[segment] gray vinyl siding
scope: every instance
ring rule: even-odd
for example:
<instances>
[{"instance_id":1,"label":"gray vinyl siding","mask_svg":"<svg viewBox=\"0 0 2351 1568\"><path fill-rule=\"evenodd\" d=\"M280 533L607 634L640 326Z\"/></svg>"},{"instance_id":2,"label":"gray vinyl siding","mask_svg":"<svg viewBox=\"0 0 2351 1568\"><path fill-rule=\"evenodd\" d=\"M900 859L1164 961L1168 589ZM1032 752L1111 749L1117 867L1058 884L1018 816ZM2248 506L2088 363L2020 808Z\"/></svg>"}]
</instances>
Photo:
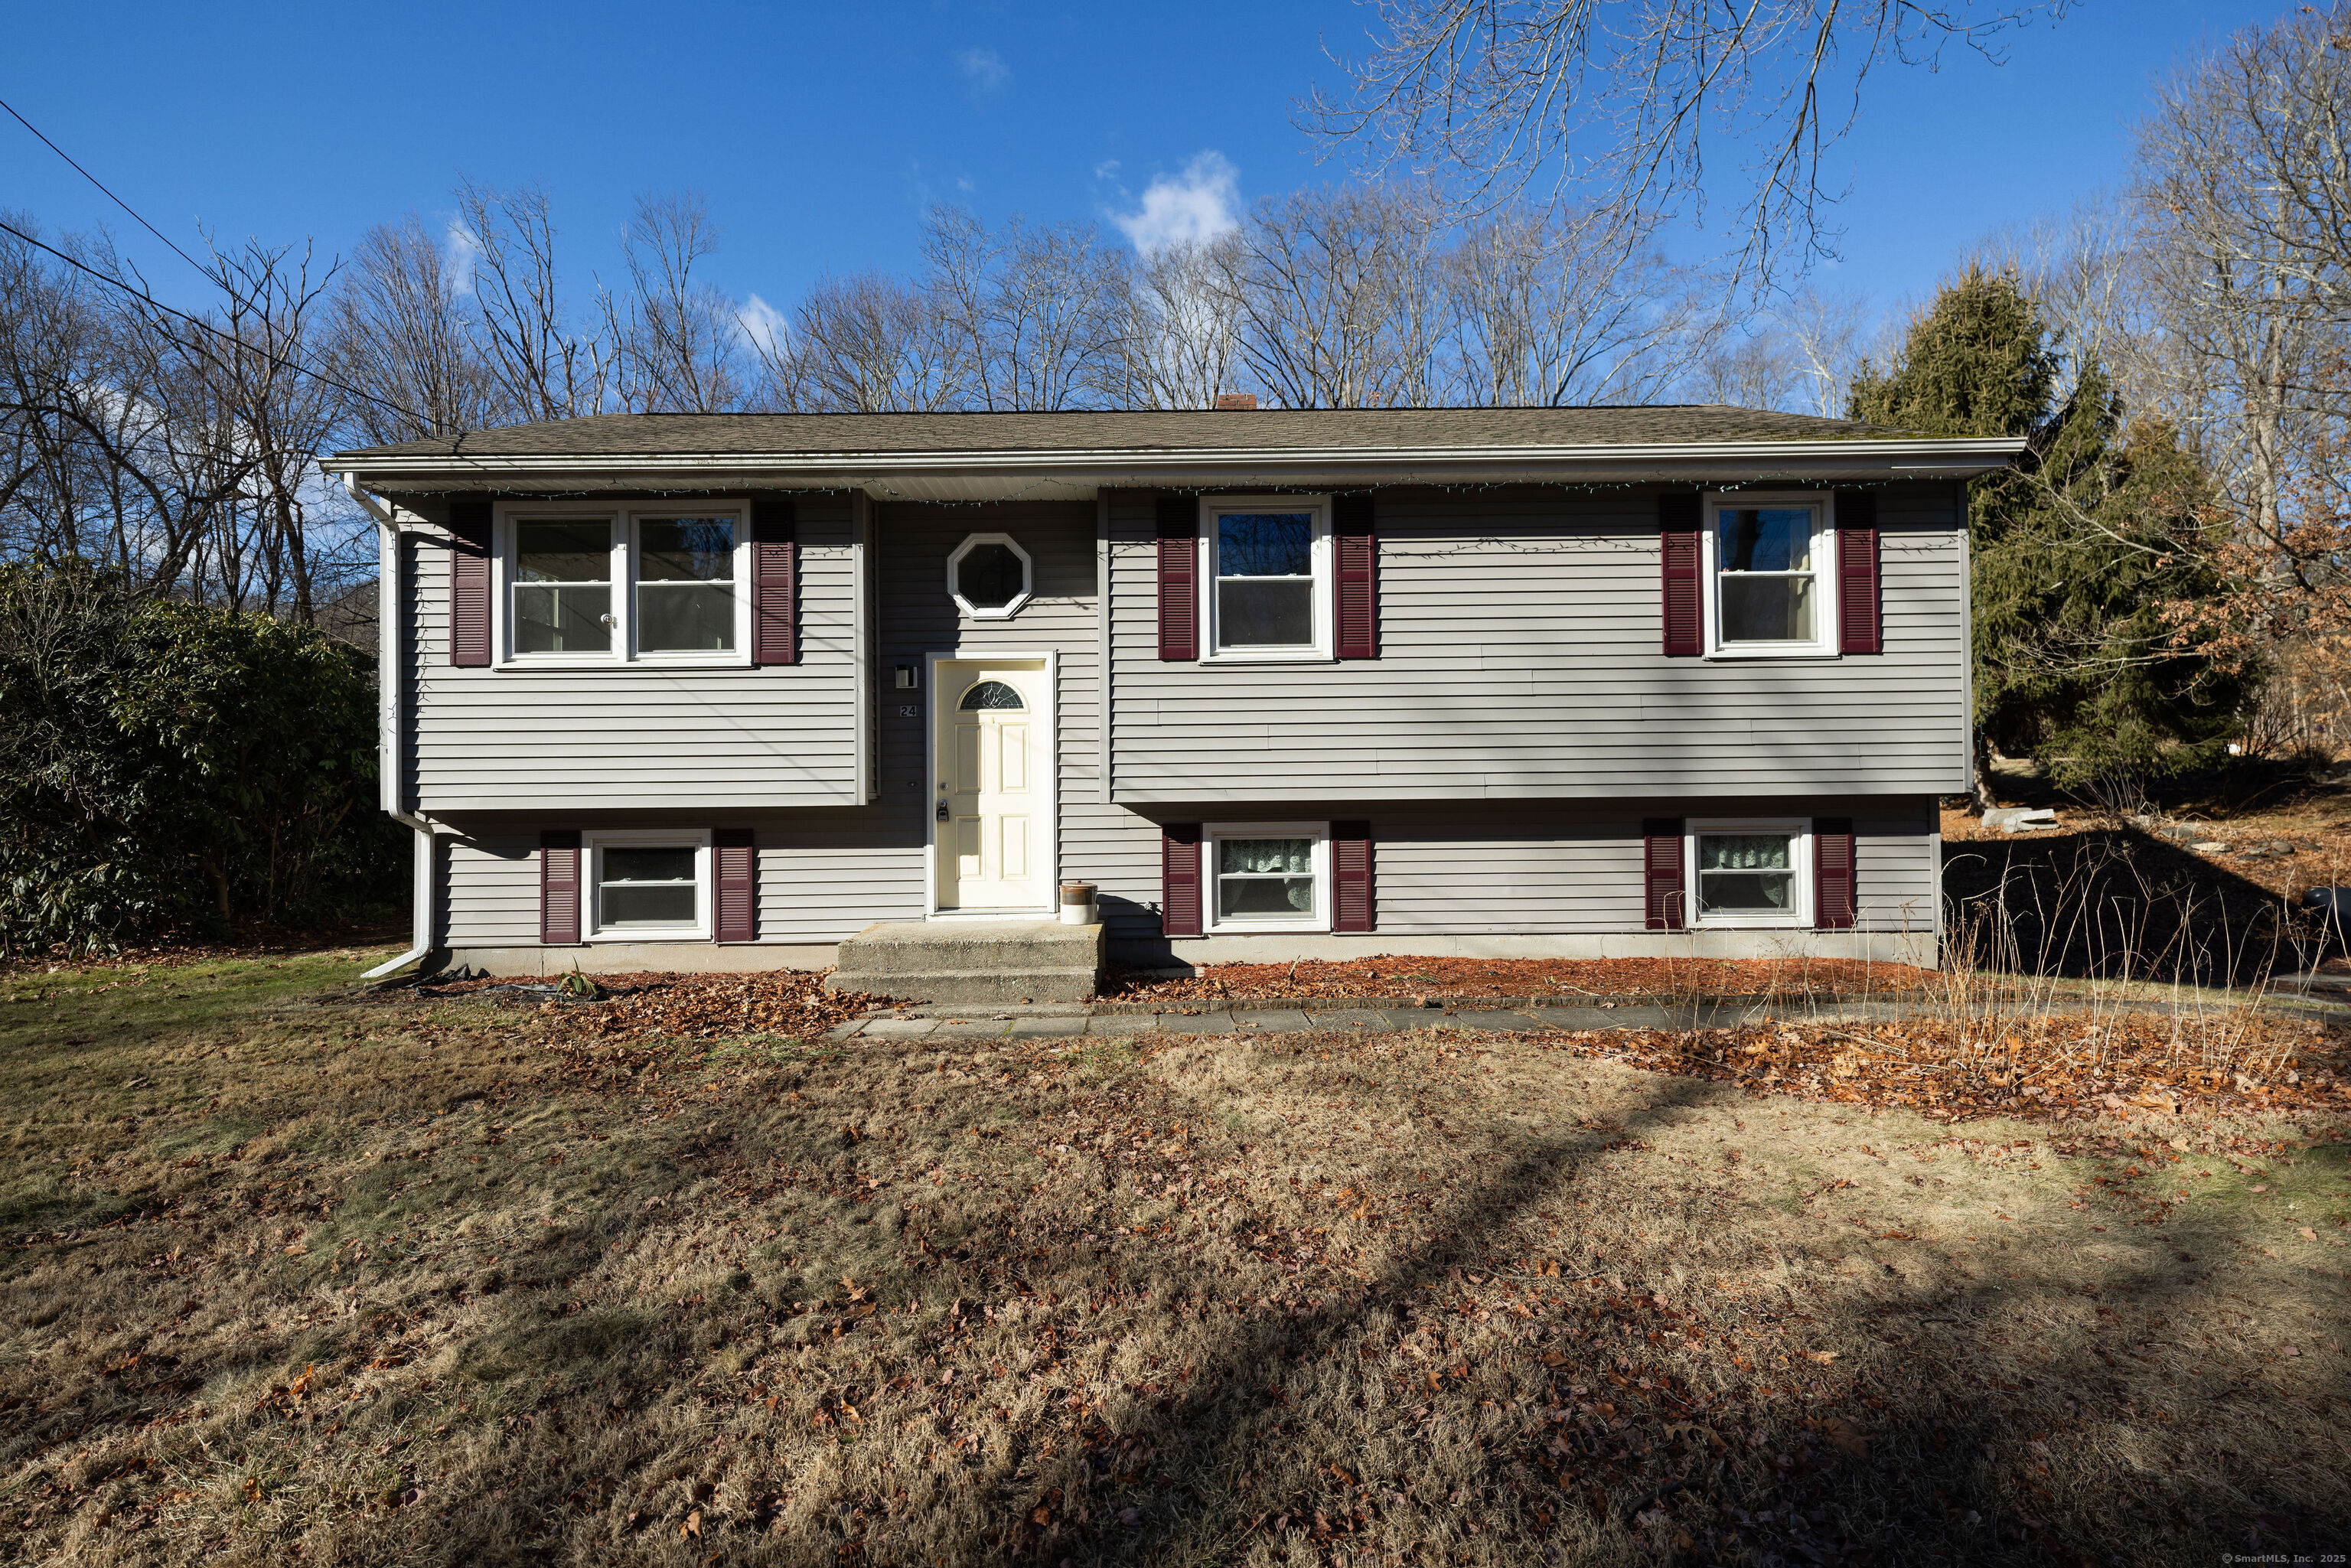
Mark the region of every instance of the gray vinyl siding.
<instances>
[{"instance_id":1,"label":"gray vinyl siding","mask_svg":"<svg viewBox=\"0 0 2351 1568\"><path fill-rule=\"evenodd\" d=\"M1642 930L1642 821L1677 810L1675 801L1603 805L1480 804L1473 813L1436 806L1371 806L1377 934L1390 936L1606 934ZM446 877L439 928L444 941L465 946L528 946L538 940L538 829L750 825L757 834L760 942L833 943L876 921L923 917L923 835L917 813L865 809L778 813L632 813L622 817L559 811L541 824L502 821L461 824L461 836L444 840ZM1939 852L1932 800L1820 799L1718 802L1724 814L1766 817L1855 816L1860 926L1865 931L1929 933L1937 926ZM1063 871L1098 883L1112 940L1132 946L1158 936L1160 823L1139 814L1064 798ZM1365 816L1364 808L1292 808L1290 817L1319 821Z\"/></svg>"},{"instance_id":2,"label":"gray vinyl siding","mask_svg":"<svg viewBox=\"0 0 2351 1568\"><path fill-rule=\"evenodd\" d=\"M512 809L555 800L583 809L837 805L855 800L857 748L851 497L819 494L799 502L800 664L787 666L668 669L617 664L608 669L455 668L448 661L448 549L436 535L403 536L407 689L402 730L406 808L429 814Z\"/></svg>"},{"instance_id":3,"label":"gray vinyl siding","mask_svg":"<svg viewBox=\"0 0 2351 1568\"><path fill-rule=\"evenodd\" d=\"M1657 800L1605 805L1479 803L1471 810L1437 806L1326 805L1311 810L1267 803L1246 810L1158 813L1163 821L1368 820L1373 832L1375 929L1386 935L1579 934L1637 931L1644 927L1642 822L1649 817L1685 815L1686 802ZM1857 925L1864 930L1928 932L1937 928L1940 848L1933 800L1823 798L1717 800L1687 814L1785 818L1852 815L1856 833ZM1101 883L1105 918L1114 940L1137 940L1156 936L1160 880L1158 823L1132 819L1136 823L1079 873Z\"/></svg>"},{"instance_id":4,"label":"gray vinyl siding","mask_svg":"<svg viewBox=\"0 0 2351 1568\"><path fill-rule=\"evenodd\" d=\"M1125 803L1356 800L1715 798L1818 791L1921 794L1964 789L1967 754L1964 559L1949 484L1914 484L1880 492L1886 653L1799 662L1667 659L1661 652L1658 534L1655 489L1384 490L1378 498L1380 656L1375 660L1255 666L1164 662L1157 657L1155 494L1121 491L1112 500L1114 799Z\"/></svg>"}]
</instances>

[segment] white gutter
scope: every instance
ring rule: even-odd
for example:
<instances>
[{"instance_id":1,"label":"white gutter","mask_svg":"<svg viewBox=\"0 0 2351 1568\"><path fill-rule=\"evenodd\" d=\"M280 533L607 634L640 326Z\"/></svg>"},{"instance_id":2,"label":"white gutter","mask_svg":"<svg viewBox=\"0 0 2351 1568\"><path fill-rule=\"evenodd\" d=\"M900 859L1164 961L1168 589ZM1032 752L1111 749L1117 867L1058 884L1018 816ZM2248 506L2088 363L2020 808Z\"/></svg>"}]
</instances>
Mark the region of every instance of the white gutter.
<instances>
[{"instance_id":1,"label":"white gutter","mask_svg":"<svg viewBox=\"0 0 2351 1568\"><path fill-rule=\"evenodd\" d=\"M400 620L402 599L401 556L396 514L362 488L354 473L343 473L345 491L375 521L379 535L379 764L381 808L413 831L412 946L406 952L361 974L361 979L378 979L423 957L432 946L434 855L432 823L401 810L400 680L402 643Z\"/></svg>"}]
</instances>

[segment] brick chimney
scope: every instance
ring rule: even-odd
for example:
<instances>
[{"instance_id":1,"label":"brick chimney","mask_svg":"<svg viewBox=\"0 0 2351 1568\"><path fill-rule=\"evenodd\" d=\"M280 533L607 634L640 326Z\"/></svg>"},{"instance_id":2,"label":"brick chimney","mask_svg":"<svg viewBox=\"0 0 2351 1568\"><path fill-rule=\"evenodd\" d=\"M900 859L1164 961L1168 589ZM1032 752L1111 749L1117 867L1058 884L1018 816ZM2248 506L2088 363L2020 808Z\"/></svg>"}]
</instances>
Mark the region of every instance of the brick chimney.
<instances>
[{"instance_id":1,"label":"brick chimney","mask_svg":"<svg viewBox=\"0 0 2351 1568\"><path fill-rule=\"evenodd\" d=\"M1214 407L1217 410L1233 410L1254 411L1257 406L1257 395L1247 393L1220 393L1215 398Z\"/></svg>"}]
</instances>

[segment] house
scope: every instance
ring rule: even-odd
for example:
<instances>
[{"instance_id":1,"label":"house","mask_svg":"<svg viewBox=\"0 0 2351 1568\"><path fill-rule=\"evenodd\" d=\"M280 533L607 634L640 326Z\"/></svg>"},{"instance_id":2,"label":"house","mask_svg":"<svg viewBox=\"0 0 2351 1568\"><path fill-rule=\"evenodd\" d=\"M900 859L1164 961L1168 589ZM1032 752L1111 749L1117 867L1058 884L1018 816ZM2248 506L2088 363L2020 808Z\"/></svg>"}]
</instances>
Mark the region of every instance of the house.
<instances>
[{"instance_id":1,"label":"house","mask_svg":"<svg viewBox=\"0 0 2351 1568\"><path fill-rule=\"evenodd\" d=\"M385 584L382 805L417 831L417 948L496 973L817 966L869 925L1052 916L1059 882L1092 882L1111 956L1156 964L1364 954L1836 956L1935 962L1941 929L1937 798L1972 787L1967 480L2009 464L2017 441L1932 438L1838 421L1714 405L1546 409L595 416L341 453L330 466L379 518Z\"/></svg>"}]
</instances>

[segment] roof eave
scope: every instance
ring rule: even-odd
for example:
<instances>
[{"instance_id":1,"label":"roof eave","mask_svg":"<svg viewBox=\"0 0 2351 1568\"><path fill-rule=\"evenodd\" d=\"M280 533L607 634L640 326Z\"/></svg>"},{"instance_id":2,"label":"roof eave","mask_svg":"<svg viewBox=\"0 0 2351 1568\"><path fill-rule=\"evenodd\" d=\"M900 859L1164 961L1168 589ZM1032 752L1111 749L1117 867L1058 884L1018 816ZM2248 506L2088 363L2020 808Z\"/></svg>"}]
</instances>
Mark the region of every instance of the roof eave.
<instances>
[{"instance_id":1,"label":"roof eave","mask_svg":"<svg viewBox=\"0 0 2351 1568\"><path fill-rule=\"evenodd\" d=\"M1014 496L1079 496L1107 488L1209 488L1238 484L1332 487L1405 484L1572 484L1676 481L1722 483L1760 479L1839 481L1968 477L2004 468L2025 446L2018 437L1493 447L1126 449L975 452L474 455L339 454L324 465L329 473L352 474L371 489L409 492L721 488L864 489L882 498L990 499Z\"/></svg>"}]
</instances>

